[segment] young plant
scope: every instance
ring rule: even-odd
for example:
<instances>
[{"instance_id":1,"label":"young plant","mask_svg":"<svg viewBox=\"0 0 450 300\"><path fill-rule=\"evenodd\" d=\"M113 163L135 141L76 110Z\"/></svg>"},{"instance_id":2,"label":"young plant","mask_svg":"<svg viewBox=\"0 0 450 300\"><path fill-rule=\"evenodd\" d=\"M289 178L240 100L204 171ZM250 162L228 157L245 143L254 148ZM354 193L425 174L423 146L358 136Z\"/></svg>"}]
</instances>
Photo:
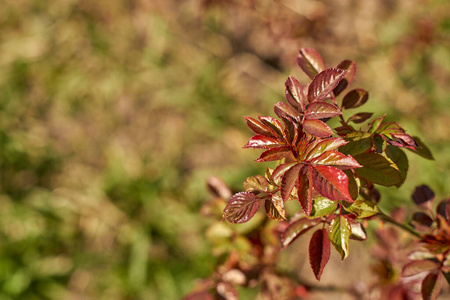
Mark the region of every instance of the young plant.
<instances>
[{"instance_id":1,"label":"young plant","mask_svg":"<svg viewBox=\"0 0 450 300\"><path fill-rule=\"evenodd\" d=\"M404 266L402 275L406 277L428 272L427 276L421 278L423 299L436 299L444 278L449 282L450 205L448 200L438 206L439 213L433 214L431 210L431 191L425 187L418 188L413 197L415 203L429 210L413 214L412 226L399 222L379 210L378 203L381 197L375 185L400 187L405 181L408 169L407 150L428 159L433 159L430 151L419 139L408 134L398 123L385 121L385 115L369 120L373 113L363 112L356 113L345 119L342 112L360 107L368 101L368 92L358 88L343 94L354 78L356 71L356 63L345 59L334 68L326 68L321 56L314 49L301 49L297 58L298 65L312 79L309 84L301 85L295 77L289 76L285 83L286 102L275 103L274 111L278 119L269 116L245 117L248 126L255 134L244 147L264 150L256 161L261 162L277 161L275 169L267 168L264 176L258 175L247 178L244 183L244 191L233 195L223 210L222 219L232 223L244 223L253 219L263 201L265 210L270 219L281 221L275 231L280 235L280 250L287 247L295 240L311 229L315 229L309 244L309 259L314 276L319 280L329 259L332 244L343 260L349 255L349 240L367 240L364 219L379 218L411 233L427 251L415 256L413 260ZM285 209L285 201L298 201L302 210L290 217ZM329 119L338 119L339 126L333 128ZM259 257L256 261L264 261L264 257ZM260 241L257 245L266 245Z\"/></svg>"}]
</instances>

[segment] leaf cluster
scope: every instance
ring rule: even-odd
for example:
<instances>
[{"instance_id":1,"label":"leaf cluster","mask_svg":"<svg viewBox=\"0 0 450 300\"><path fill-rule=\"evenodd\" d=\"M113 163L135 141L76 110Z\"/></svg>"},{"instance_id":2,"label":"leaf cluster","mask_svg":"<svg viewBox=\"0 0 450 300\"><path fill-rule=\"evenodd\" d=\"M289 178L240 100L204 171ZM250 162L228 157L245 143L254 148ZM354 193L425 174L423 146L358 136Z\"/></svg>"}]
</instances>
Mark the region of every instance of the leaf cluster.
<instances>
[{"instance_id":1,"label":"leaf cluster","mask_svg":"<svg viewBox=\"0 0 450 300\"><path fill-rule=\"evenodd\" d=\"M419 139L411 136L396 122L385 122L385 115L371 120L372 113L358 112L345 119L342 112L358 108L369 100L368 92L359 88L344 92L352 82L356 73L356 63L346 59L333 68L326 68L321 56L314 49L301 49L297 58L298 65L312 82L302 85L295 77L289 76L285 83L285 101L274 104L274 113L278 118L267 116L245 117L248 126L254 133L244 148L263 149L262 154L255 161L260 162L278 161L275 169L267 168L264 176L258 175L248 178L244 184L245 191L233 195L224 208L222 218L232 223L245 223L253 217L263 202L267 215L274 220L285 220L289 223L281 236L281 244L285 248L308 230L317 227L310 241L310 263L315 276L319 280L329 257L332 244L343 260L349 253L349 239L366 240L366 235L361 220L380 214L377 204L380 199L376 185L400 187L405 181L408 169L408 160L404 149L433 160L430 150ZM290 218L285 209L285 201L298 201L302 210ZM334 128L329 125L329 119L338 119L339 126Z\"/></svg>"}]
</instances>

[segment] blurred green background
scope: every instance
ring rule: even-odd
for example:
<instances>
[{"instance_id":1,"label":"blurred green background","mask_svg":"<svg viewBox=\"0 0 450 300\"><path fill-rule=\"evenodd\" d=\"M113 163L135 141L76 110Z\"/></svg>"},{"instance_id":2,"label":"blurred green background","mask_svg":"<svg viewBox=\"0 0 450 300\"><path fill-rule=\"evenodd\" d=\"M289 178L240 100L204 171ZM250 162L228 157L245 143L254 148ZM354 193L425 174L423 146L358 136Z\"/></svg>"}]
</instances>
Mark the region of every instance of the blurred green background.
<instances>
[{"instance_id":1,"label":"blurred green background","mask_svg":"<svg viewBox=\"0 0 450 300\"><path fill-rule=\"evenodd\" d=\"M272 105L283 99L285 78L291 73L305 83L307 79L296 65L296 54L300 47L313 47L321 53L330 68L344 59L353 59L358 65L357 81L351 86L367 89L371 97L363 110L388 115L387 120L400 122L410 134L418 136L430 146L437 161L427 161L411 154L408 181L399 189L382 189L383 205L388 209L400 203L407 203L415 186L427 182L440 199L450 196L450 2L445 0L323 0L319 1L271 0L133 0L88 1L2 0L0 12L0 299L179 299L193 287L195 279L208 276L215 263L203 231L209 221L200 215L200 207L208 198L205 182L210 175L219 175L235 190L240 190L245 177L263 172L265 165L253 162L260 152L241 149L251 135L242 116L272 115Z\"/></svg>"}]
</instances>

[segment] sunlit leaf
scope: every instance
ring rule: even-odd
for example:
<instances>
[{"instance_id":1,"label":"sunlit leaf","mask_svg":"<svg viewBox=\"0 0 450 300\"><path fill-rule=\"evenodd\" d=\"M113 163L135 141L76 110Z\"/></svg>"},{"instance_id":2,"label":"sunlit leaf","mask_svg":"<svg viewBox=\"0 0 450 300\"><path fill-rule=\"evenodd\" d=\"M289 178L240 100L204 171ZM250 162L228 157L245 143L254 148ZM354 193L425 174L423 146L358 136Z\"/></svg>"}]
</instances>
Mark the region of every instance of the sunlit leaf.
<instances>
[{"instance_id":1,"label":"sunlit leaf","mask_svg":"<svg viewBox=\"0 0 450 300\"><path fill-rule=\"evenodd\" d=\"M265 116L258 116L259 120L266 126L272 130L275 134L275 135L281 139L285 138L284 137L283 133L283 129L282 125L279 120L276 119L271 117Z\"/></svg>"},{"instance_id":2,"label":"sunlit leaf","mask_svg":"<svg viewBox=\"0 0 450 300\"><path fill-rule=\"evenodd\" d=\"M326 99L333 90L342 79L345 73L345 70L331 68L323 71L314 77L313 80L309 86L308 91L307 98L310 103Z\"/></svg>"},{"instance_id":3,"label":"sunlit leaf","mask_svg":"<svg viewBox=\"0 0 450 300\"><path fill-rule=\"evenodd\" d=\"M332 104L325 102L314 102L310 104L306 110L305 114L305 118L308 119L321 119L334 117L342 114L342 113L338 107L333 104Z\"/></svg>"},{"instance_id":4,"label":"sunlit leaf","mask_svg":"<svg viewBox=\"0 0 450 300\"><path fill-rule=\"evenodd\" d=\"M341 170L352 169L361 167L361 165L352 157L336 151L327 151L318 156L313 158L308 162L315 165L321 165L332 166L337 168Z\"/></svg>"},{"instance_id":5,"label":"sunlit leaf","mask_svg":"<svg viewBox=\"0 0 450 300\"><path fill-rule=\"evenodd\" d=\"M403 180L401 173L396 165L388 158L380 154L369 152L370 153L365 153L354 156L354 158L364 167L355 169L355 172L360 176L374 183L379 184L385 186L396 186L401 184Z\"/></svg>"},{"instance_id":6,"label":"sunlit leaf","mask_svg":"<svg viewBox=\"0 0 450 300\"><path fill-rule=\"evenodd\" d=\"M331 136L333 133L332 129L325 123L319 120L316 120L312 119L310 120L305 120L303 123L303 129L308 133L314 136L323 138Z\"/></svg>"},{"instance_id":7,"label":"sunlit leaf","mask_svg":"<svg viewBox=\"0 0 450 300\"><path fill-rule=\"evenodd\" d=\"M261 199L252 193L248 192L241 192L234 195L229 201L224 209L223 214L223 220L227 220L231 223L243 223L249 221L255 214L257 212L260 205Z\"/></svg>"},{"instance_id":8,"label":"sunlit leaf","mask_svg":"<svg viewBox=\"0 0 450 300\"><path fill-rule=\"evenodd\" d=\"M347 219L343 216L338 216L332 220L328 229L328 236L331 242L340 255L342 260L348 256L349 250L349 239L351 232L351 228L349 223Z\"/></svg>"},{"instance_id":9,"label":"sunlit leaf","mask_svg":"<svg viewBox=\"0 0 450 300\"><path fill-rule=\"evenodd\" d=\"M299 82L295 77L291 76L289 76L285 83L286 88L285 91L285 96L288 103L295 109L300 113L304 112L306 104L305 103L305 98L306 98L304 94L303 89Z\"/></svg>"},{"instance_id":10,"label":"sunlit leaf","mask_svg":"<svg viewBox=\"0 0 450 300\"><path fill-rule=\"evenodd\" d=\"M370 118L372 117L373 113L360 112L362 113L357 113L348 118L347 123L349 122L353 122L357 124L363 123L364 122Z\"/></svg>"},{"instance_id":11,"label":"sunlit leaf","mask_svg":"<svg viewBox=\"0 0 450 300\"><path fill-rule=\"evenodd\" d=\"M386 135L395 134L400 134L405 132L403 128L397 123L393 122L387 122L379 125L380 126L376 129L375 133Z\"/></svg>"},{"instance_id":12,"label":"sunlit leaf","mask_svg":"<svg viewBox=\"0 0 450 300\"><path fill-rule=\"evenodd\" d=\"M290 200L289 199L289 198L296 183L298 176L299 171L302 165L303 164L297 164L292 167L286 171L282 179L281 186L281 195L284 201Z\"/></svg>"},{"instance_id":13,"label":"sunlit leaf","mask_svg":"<svg viewBox=\"0 0 450 300\"><path fill-rule=\"evenodd\" d=\"M362 241L368 240L367 239L367 235L364 228L361 223L359 223L355 221L354 221L350 223L351 229L351 234L349 238L353 240Z\"/></svg>"},{"instance_id":14,"label":"sunlit leaf","mask_svg":"<svg viewBox=\"0 0 450 300\"><path fill-rule=\"evenodd\" d=\"M354 214L355 215L359 218L365 218L378 214L379 211L377 206L374 202L367 200L362 200L358 199L349 205L345 203L344 204L344 209L349 212Z\"/></svg>"},{"instance_id":15,"label":"sunlit leaf","mask_svg":"<svg viewBox=\"0 0 450 300\"><path fill-rule=\"evenodd\" d=\"M291 153L291 149L287 146L282 146L284 147L272 148L262 153L261 156L255 161L260 162L275 161L283 159Z\"/></svg>"},{"instance_id":16,"label":"sunlit leaf","mask_svg":"<svg viewBox=\"0 0 450 300\"><path fill-rule=\"evenodd\" d=\"M299 51L299 55L297 57L297 62L301 69L312 79L319 73L323 71L325 69L325 65L322 58L321 58L320 54L313 49L311 48L303 48Z\"/></svg>"},{"instance_id":17,"label":"sunlit leaf","mask_svg":"<svg viewBox=\"0 0 450 300\"><path fill-rule=\"evenodd\" d=\"M310 217L316 218L328 215L333 212L337 209L338 203L329 199L322 197L316 197L313 201L312 209L310 215Z\"/></svg>"},{"instance_id":18,"label":"sunlit leaf","mask_svg":"<svg viewBox=\"0 0 450 300\"><path fill-rule=\"evenodd\" d=\"M384 116L377 118L373 120L369 126L368 132L371 133L372 133L376 132L380 125L383 121L386 115L382 115Z\"/></svg>"},{"instance_id":19,"label":"sunlit leaf","mask_svg":"<svg viewBox=\"0 0 450 300\"><path fill-rule=\"evenodd\" d=\"M335 68L339 69L346 70L345 76L344 77L339 83L333 91L334 95L337 96L352 82L354 77L356 73L356 68L357 70L356 64L352 61L348 60L344 60Z\"/></svg>"},{"instance_id":20,"label":"sunlit leaf","mask_svg":"<svg viewBox=\"0 0 450 300\"><path fill-rule=\"evenodd\" d=\"M348 109L355 108L359 107L367 102L368 98L368 92L362 89L356 89L347 93L344 97L342 102L341 109Z\"/></svg>"},{"instance_id":21,"label":"sunlit leaf","mask_svg":"<svg viewBox=\"0 0 450 300\"><path fill-rule=\"evenodd\" d=\"M258 148L267 149L279 147L285 145L284 141L281 141L280 139L272 137L268 137L263 135L254 135L248 142L244 147L245 148Z\"/></svg>"},{"instance_id":22,"label":"sunlit leaf","mask_svg":"<svg viewBox=\"0 0 450 300\"><path fill-rule=\"evenodd\" d=\"M307 153L306 160L309 160L317 156L318 156L327 151L335 150L344 145L348 143L348 142L340 138L327 138L319 140L319 142L315 144L310 146L306 151Z\"/></svg>"},{"instance_id":23,"label":"sunlit leaf","mask_svg":"<svg viewBox=\"0 0 450 300\"><path fill-rule=\"evenodd\" d=\"M422 283L421 292L423 300L424 299L434 300L438 299L439 294L442 286L442 274L440 273L429 273L424 279Z\"/></svg>"},{"instance_id":24,"label":"sunlit leaf","mask_svg":"<svg viewBox=\"0 0 450 300\"><path fill-rule=\"evenodd\" d=\"M299 119L299 115L298 114L292 107L287 104L283 102L279 102L274 105L274 111L276 115L280 118L285 118L290 119L294 121Z\"/></svg>"},{"instance_id":25,"label":"sunlit leaf","mask_svg":"<svg viewBox=\"0 0 450 300\"><path fill-rule=\"evenodd\" d=\"M298 174L298 184L297 189L298 199L301 205L303 210L308 216L311 214L312 204L313 184L312 171L312 167L309 165L303 165Z\"/></svg>"},{"instance_id":26,"label":"sunlit leaf","mask_svg":"<svg viewBox=\"0 0 450 300\"><path fill-rule=\"evenodd\" d=\"M248 177L244 182L244 188L246 192L259 191L267 191L267 182L266 178L260 175L254 175L256 176Z\"/></svg>"},{"instance_id":27,"label":"sunlit leaf","mask_svg":"<svg viewBox=\"0 0 450 300\"><path fill-rule=\"evenodd\" d=\"M286 219L285 214L284 203L281 197L275 196L270 199L265 200L265 206L266 212L271 219L279 221L281 220L285 220Z\"/></svg>"},{"instance_id":28,"label":"sunlit leaf","mask_svg":"<svg viewBox=\"0 0 450 300\"><path fill-rule=\"evenodd\" d=\"M345 154L349 154L353 156L363 153L367 151L372 147L372 143L371 136L369 133L359 131L355 131L350 133L345 137L345 140L349 142L345 145L339 148L339 151Z\"/></svg>"},{"instance_id":29,"label":"sunlit leaf","mask_svg":"<svg viewBox=\"0 0 450 300\"><path fill-rule=\"evenodd\" d=\"M319 229L312 235L309 246L309 259L311 267L315 276L317 280L319 280L328 261L330 257L330 241L328 237L325 229Z\"/></svg>"},{"instance_id":30,"label":"sunlit leaf","mask_svg":"<svg viewBox=\"0 0 450 300\"><path fill-rule=\"evenodd\" d=\"M276 138L276 135L271 129L264 125L259 121L253 118L249 117L244 117L246 120L248 127L254 132L259 135L262 135L271 138Z\"/></svg>"},{"instance_id":31,"label":"sunlit leaf","mask_svg":"<svg viewBox=\"0 0 450 300\"><path fill-rule=\"evenodd\" d=\"M388 157L395 163L399 170L402 176L403 181L405 181L406 177L409 167L408 159L406 155L402 150L397 147L392 146L388 145L385 152Z\"/></svg>"},{"instance_id":32,"label":"sunlit leaf","mask_svg":"<svg viewBox=\"0 0 450 300\"><path fill-rule=\"evenodd\" d=\"M336 168L329 166L325 166L315 165L317 166L312 166L314 187L319 193L325 197L335 201L340 200L344 200L349 202L353 202L348 190L348 179L346 174L342 171Z\"/></svg>"},{"instance_id":33,"label":"sunlit leaf","mask_svg":"<svg viewBox=\"0 0 450 300\"><path fill-rule=\"evenodd\" d=\"M426 185L423 185L416 187L413 193L412 198L415 204L421 206L425 207L429 207L430 203L434 201L435 197L435 195L433 191Z\"/></svg>"},{"instance_id":34,"label":"sunlit leaf","mask_svg":"<svg viewBox=\"0 0 450 300\"><path fill-rule=\"evenodd\" d=\"M289 169L295 165L299 163L297 162L294 162L290 163L285 163L278 165L275 169L272 174L272 178L275 180L276 180L282 177L283 174Z\"/></svg>"},{"instance_id":35,"label":"sunlit leaf","mask_svg":"<svg viewBox=\"0 0 450 300\"><path fill-rule=\"evenodd\" d=\"M321 221L319 218L315 219L309 219L305 217L302 218L291 223L286 229L281 236L281 241L283 248L287 247L290 244L296 239L312 228L319 224Z\"/></svg>"}]
</instances>

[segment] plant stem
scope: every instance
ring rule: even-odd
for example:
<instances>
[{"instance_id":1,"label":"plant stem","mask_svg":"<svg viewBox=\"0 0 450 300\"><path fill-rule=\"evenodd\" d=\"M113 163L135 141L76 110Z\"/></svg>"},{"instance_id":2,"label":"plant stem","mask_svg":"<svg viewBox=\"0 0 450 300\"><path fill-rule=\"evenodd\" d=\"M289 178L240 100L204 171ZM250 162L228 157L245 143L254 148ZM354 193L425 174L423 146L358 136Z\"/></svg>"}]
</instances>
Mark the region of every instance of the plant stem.
<instances>
[{"instance_id":1,"label":"plant stem","mask_svg":"<svg viewBox=\"0 0 450 300\"><path fill-rule=\"evenodd\" d=\"M386 214L380 210L379 209L379 214L381 218L381 219L398 227L402 229L419 238L421 238L421 235L415 230L411 227L402 223L399 223Z\"/></svg>"}]
</instances>

